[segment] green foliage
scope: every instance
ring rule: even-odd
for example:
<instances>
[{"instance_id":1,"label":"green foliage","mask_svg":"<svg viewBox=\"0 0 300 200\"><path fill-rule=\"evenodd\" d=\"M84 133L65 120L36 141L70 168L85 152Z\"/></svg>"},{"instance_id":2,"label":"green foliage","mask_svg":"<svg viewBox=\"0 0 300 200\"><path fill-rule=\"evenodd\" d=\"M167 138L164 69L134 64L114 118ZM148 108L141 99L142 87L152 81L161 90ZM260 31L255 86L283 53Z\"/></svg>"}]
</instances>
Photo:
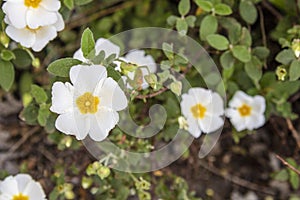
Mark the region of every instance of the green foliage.
<instances>
[{"instance_id":1,"label":"green foliage","mask_svg":"<svg viewBox=\"0 0 300 200\"><path fill-rule=\"evenodd\" d=\"M69 77L69 72L72 66L77 65L82 63L82 62L76 59L70 58L62 58L64 59L59 59L53 62L48 66L47 70L52 74L56 76L63 77Z\"/></svg>"},{"instance_id":2,"label":"green foliage","mask_svg":"<svg viewBox=\"0 0 300 200\"><path fill-rule=\"evenodd\" d=\"M218 22L216 17L212 15L206 15L201 22L200 29L200 36L201 40L205 41L207 36L211 34L214 34L217 30L218 26Z\"/></svg>"},{"instance_id":3,"label":"green foliage","mask_svg":"<svg viewBox=\"0 0 300 200\"><path fill-rule=\"evenodd\" d=\"M13 66L11 62L2 60L0 60L0 85L5 91L9 91L12 86L14 82L15 76L15 71Z\"/></svg>"},{"instance_id":4,"label":"green foliage","mask_svg":"<svg viewBox=\"0 0 300 200\"><path fill-rule=\"evenodd\" d=\"M218 50L225 50L229 48L229 42L226 37L223 36L219 34L211 34L206 37L208 43L214 48Z\"/></svg>"},{"instance_id":5,"label":"green foliage","mask_svg":"<svg viewBox=\"0 0 300 200\"><path fill-rule=\"evenodd\" d=\"M252 2L251 0L241 0L240 4L239 5L239 11L241 16L246 22L250 24L254 24L257 19L258 14L255 6Z\"/></svg>"},{"instance_id":6,"label":"green foliage","mask_svg":"<svg viewBox=\"0 0 300 200\"><path fill-rule=\"evenodd\" d=\"M89 28L88 28L86 29L85 29L82 35L81 42L81 49L83 53L83 56L88 59L89 58L95 56L95 42L93 34Z\"/></svg>"}]
</instances>

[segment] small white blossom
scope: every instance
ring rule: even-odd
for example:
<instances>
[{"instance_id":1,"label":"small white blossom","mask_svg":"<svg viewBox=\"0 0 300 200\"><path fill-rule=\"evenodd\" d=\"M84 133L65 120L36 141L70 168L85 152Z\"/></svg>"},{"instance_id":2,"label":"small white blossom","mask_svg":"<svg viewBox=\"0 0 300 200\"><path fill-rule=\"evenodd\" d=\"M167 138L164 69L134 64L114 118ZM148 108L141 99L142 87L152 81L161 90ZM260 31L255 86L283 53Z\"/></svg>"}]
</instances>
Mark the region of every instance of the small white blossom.
<instances>
[{"instance_id":1,"label":"small white blossom","mask_svg":"<svg viewBox=\"0 0 300 200\"><path fill-rule=\"evenodd\" d=\"M103 141L108 135L109 131L115 127L119 120L119 115L117 111L122 110L127 107L128 102L124 93L116 82L112 78L108 78L106 68L99 65L93 65L89 66L83 65L72 66L70 73L70 77L71 83L55 82L52 88L52 105L50 109L51 111L59 114L59 115L55 123L56 128L63 133L71 135L75 135L78 140L84 139L88 134L94 141Z\"/></svg>"},{"instance_id":2,"label":"small white blossom","mask_svg":"<svg viewBox=\"0 0 300 200\"><path fill-rule=\"evenodd\" d=\"M12 25L18 29L23 29L27 27L31 29L36 29L40 27L45 26L51 25L56 23L58 19L57 13L60 8L61 4L59 0L6 0L2 7L3 11L7 16Z\"/></svg>"},{"instance_id":3,"label":"small white blossom","mask_svg":"<svg viewBox=\"0 0 300 200\"><path fill-rule=\"evenodd\" d=\"M57 36L57 31L61 31L64 27L64 22L62 16L58 13L56 13L58 19L57 22L51 25L43 26L39 27L35 29L30 28L27 26L23 28L17 28L12 25L10 21L6 16L5 21L8 25L5 31L9 37L17 42L18 42L23 46L28 48L32 48L33 50L37 52L42 50L47 44Z\"/></svg>"},{"instance_id":4,"label":"small white blossom","mask_svg":"<svg viewBox=\"0 0 300 200\"><path fill-rule=\"evenodd\" d=\"M99 38L96 42L95 47L96 55L100 53L100 51L104 51L105 53L105 58L108 58L110 55L115 54L116 54L116 57L119 57L120 51L120 47L116 45L110 41L106 39L102 38ZM88 62L88 61L85 57L84 59L83 53L81 49L79 49L74 53L73 58L80 60L84 62Z\"/></svg>"},{"instance_id":5,"label":"small white blossom","mask_svg":"<svg viewBox=\"0 0 300 200\"><path fill-rule=\"evenodd\" d=\"M219 94L203 88L190 88L187 94L182 95L181 107L181 111L184 116L187 120L188 126L188 131L196 138L200 136L202 132L206 133L210 133L215 131L222 127L224 120L221 115L224 115L224 103L222 99Z\"/></svg>"},{"instance_id":6,"label":"small white blossom","mask_svg":"<svg viewBox=\"0 0 300 200\"><path fill-rule=\"evenodd\" d=\"M241 131L246 129L248 130L252 130L260 127L264 125L265 121L264 113L265 111L266 105L265 100L262 96L258 95L257 95L253 97L246 94L242 91L237 91L232 98L229 103L229 107L226 111L226 116L231 119L230 120L230 121L236 129L237 131Z\"/></svg>"},{"instance_id":7,"label":"small white blossom","mask_svg":"<svg viewBox=\"0 0 300 200\"><path fill-rule=\"evenodd\" d=\"M46 200L45 194L40 184L32 179L30 175L24 174L19 174L15 176L10 176L4 179L0 184L0 200Z\"/></svg>"}]
</instances>

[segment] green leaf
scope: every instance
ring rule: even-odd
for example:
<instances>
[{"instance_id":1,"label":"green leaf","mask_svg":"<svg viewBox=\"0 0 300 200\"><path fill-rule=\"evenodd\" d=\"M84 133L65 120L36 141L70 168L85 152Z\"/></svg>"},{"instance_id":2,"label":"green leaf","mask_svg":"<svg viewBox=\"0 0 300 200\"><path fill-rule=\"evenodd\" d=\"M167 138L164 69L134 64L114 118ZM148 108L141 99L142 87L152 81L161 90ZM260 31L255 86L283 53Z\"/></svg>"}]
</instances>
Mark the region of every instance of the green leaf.
<instances>
[{"instance_id":1,"label":"green leaf","mask_svg":"<svg viewBox=\"0 0 300 200\"><path fill-rule=\"evenodd\" d=\"M188 15L188 13L190 9L190 0L180 0L178 7L179 12L181 16L185 16L187 13Z\"/></svg>"},{"instance_id":2,"label":"green leaf","mask_svg":"<svg viewBox=\"0 0 300 200\"><path fill-rule=\"evenodd\" d=\"M21 115L21 119L25 121L27 123L32 125L36 124L36 120L38 115L38 108L34 103L30 103L27 107L25 107L23 111L22 110L20 117Z\"/></svg>"},{"instance_id":3,"label":"green leaf","mask_svg":"<svg viewBox=\"0 0 300 200\"><path fill-rule=\"evenodd\" d=\"M247 0L242 0L240 3L239 7L239 11L241 16L246 22L250 24L254 24L257 19L257 10L255 6L252 2L253 1Z\"/></svg>"},{"instance_id":4,"label":"green leaf","mask_svg":"<svg viewBox=\"0 0 300 200\"><path fill-rule=\"evenodd\" d=\"M291 170L289 170L289 176L290 176L289 180L291 184L293 189L296 190L299 188L299 175L295 172Z\"/></svg>"},{"instance_id":5,"label":"green leaf","mask_svg":"<svg viewBox=\"0 0 300 200\"><path fill-rule=\"evenodd\" d=\"M232 48L232 50L233 56L242 62L246 63L250 61L251 59L251 55L246 46L237 45Z\"/></svg>"},{"instance_id":6,"label":"green leaf","mask_svg":"<svg viewBox=\"0 0 300 200\"><path fill-rule=\"evenodd\" d=\"M1 52L1 56L2 60L6 61L10 61L11 60L16 59L16 57L13 52L9 50L3 49Z\"/></svg>"},{"instance_id":7,"label":"green leaf","mask_svg":"<svg viewBox=\"0 0 300 200\"><path fill-rule=\"evenodd\" d=\"M285 65L289 65L295 58L294 52L290 49L286 49L284 50L283 50L277 54L277 56L275 58L276 61Z\"/></svg>"},{"instance_id":8,"label":"green leaf","mask_svg":"<svg viewBox=\"0 0 300 200\"><path fill-rule=\"evenodd\" d=\"M163 51L166 56L169 60L173 60L174 58L173 44L169 44L164 42L162 46Z\"/></svg>"},{"instance_id":9,"label":"green leaf","mask_svg":"<svg viewBox=\"0 0 300 200\"><path fill-rule=\"evenodd\" d=\"M82 35L81 42L81 49L85 58L90 58L94 56L95 52L95 42L94 37L92 31L88 28L86 29L85 29Z\"/></svg>"},{"instance_id":10,"label":"green leaf","mask_svg":"<svg viewBox=\"0 0 300 200\"><path fill-rule=\"evenodd\" d=\"M121 77L120 73L115 70L114 68L109 66L108 68L107 66L107 70L108 76L109 77L113 78L116 82L120 81Z\"/></svg>"},{"instance_id":11,"label":"green leaf","mask_svg":"<svg viewBox=\"0 0 300 200\"><path fill-rule=\"evenodd\" d=\"M232 14L232 8L231 10L230 6L227 5L222 3L220 3L214 6L215 12L215 13L219 15L224 16Z\"/></svg>"},{"instance_id":12,"label":"green leaf","mask_svg":"<svg viewBox=\"0 0 300 200\"><path fill-rule=\"evenodd\" d=\"M65 0L63 1L65 6L70 10L72 10L74 7L74 0Z\"/></svg>"},{"instance_id":13,"label":"green leaf","mask_svg":"<svg viewBox=\"0 0 300 200\"><path fill-rule=\"evenodd\" d=\"M37 120L40 125L44 127L47 123L47 120L50 115L51 114L49 108L51 107L48 105L45 104L41 105L39 110L38 113Z\"/></svg>"},{"instance_id":14,"label":"green leaf","mask_svg":"<svg viewBox=\"0 0 300 200\"><path fill-rule=\"evenodd\" d=\"M171 91L178 96L180 96L182 91L182 83L179 81L174 81L176 82L172 82L170 86Z\"/></svg>"},{"instance_id":15,"label":"green leaf","mask_svg":"<svg viewBox=\"0 0 300 200\"><path fill-rule=\"evenodd\" d=\"M235 63L235 59L232 54L231 51L227 51L223 53L220 57L220 62L223 68L226 69L233 67L234 63Z\"/></svg>"},{"instance_id":16,"label":"green leaf","mask_svg":"<svg viewBox=\"0 0 300 200\"><path fill-rule=\"evenodd\" d=\"M243 26L240 40L240 45L244 45L248 47L251 47L252 43L252 38L250 33L248 29L244 27Z\"/></svg>"},{"instance_id":17,"label":"green leaf","mask_svg":"<svg viewBox=\"0 0 300 200\"><path fill-rule=\"evenodd\" d=\"M232 67L223 69L222 73L222 77L226 80L230 79L233 74L235 68L234 67L233 65Z\"/></svg>"},{"instance_id":18,"label":"green leaf","mask_svg":"<svg viewBox=\"0 0 300 200\"><path fill-rule=\"evenodd\" d=\"M16 58L12 61L13 63L16 67L16 68L21 69L26 69L31 65L32 61L31 57L30 56L27 51L20 49L14 49L13 52Z\"/></svg>"},{"instance_id":19,"label":"green leaf","mask_svg":"<svg viewBox=\"0 0 300 200\"><path fill-rule=\"evenodd\" d=\"M35 99L38 104L40 104L45 103L48 99L48 97L45 91L44 90L44 89L37 85L31 85L31 93L32 95Z\"/></svg>"},{"instance_id":20,"label":"green leaf","mask_svg":"<svg viewBox=\"0 0 300 200\"><path fill-rule=\"evenodd\" d=\"M85 5L93 1L94 0L75 0L75 4L79 6Z\"/></svg>"},{"instance_id":21,"label":"green leaf","mask_svg":"<svg viewBox=\"0 0 300 200\"><path fill-rule=\"evenodd\" d=\"M71 58L62 58L64 59L60 59L53 62L48 66L47 70L54 75L61 77L69 77L69 73L70 69L72 66L81 64L82 62L79 60Z\"/></svg>"},{"instance_id":22,"label":"green leaf","mask_svg":"<svg viewBox=\"0 0 300 200\"><path fill-rule=\"evenodd\" d=\"M220 74L215 72L212 72L210 73L204 77L204 80L206 84L210 86L214 86L218 84L221 80Z\"/></svg>"},{"instance_id":23,"label":"green leaf","mask_svg":"<svg viewBox=\"0 0 300 200\"><path fill-rule=\"evenodd\" d=\"M195 0L195 3L203 10L207 12L210 12L212 10L213 6L213 4L211 2L203 0Z\"/></svg>"},{"instance_id":24,"label":"green leaf","mask_svg":"<svg viewBox=\"0 0 300 200\"><path fill-rule=\"evenodd\" d=\"M14 82L15 76L15 71L13 66L11 62L7 61L0 60L0 85L5 91L9 91L9 90L12 86Z\"/></svg>"},{"instance_id":25,"label":"green leaf","mask_svg":"<svg viewBox=\"0 0 300 200\"><path fill-rule=\"evenodd\" d=\"M191 15L189 17L188 15L185 19L185 20L189 27L193 28L195 25L196 17Z\"/></svg>"},{"instance_id":26,"label":"green leaf","mask_svg":"<svg viewBox=\"0 0 300 200\"><path fill-rule=\"evenodd\" d=\"M223 36L218 34L211 34L206 37L208 43L214 48L218 50L224 50L228 49L229 45L229 42L226 37Z\"/></svg>"},{"instance_id":27,"label":"green leaf","mask_svg":"<svg viewBox=\"0 0 300 200\"><path fill-rule=\"evenodd\" d=\"M250 62L247 62L245 65L245 70L249 77L256 83L261 79L262 75L262 64L259 60L259 59L254 56L253 56Z\"/></svg>"},{"instance_id":28,"label":"green leaf","mask_svg":"<svg viewBox=\"0 0 300 200\"><path fill-rule=\"evenodd\" d=\"M261 46L259 46L252 49L253 56L254 55L258 57L258 58L262 60L267 58L269 56L270 50L268 48Z\"/></svg>"},{"instance_id":29,"label":"green leaf","mask_svg":"<svg viewBox=\"0 0 300 200\"><path fill-rule=\"evenodd\" d=\"M200 29L200 36L201 40L205 41L207 36L211 34L214 34L217 30L218 26L218 22L215 16L211 15L206 15L201 22Z\"/></svg>"},{"instance_id":30,"label":"green leaf","mask_svg":"<svg viewBox=\"0 0 300 200\"><path fill-rule=\"evenodd\" d=\"M300 62L299 60L295 60L291 63L289 71L289 76L291 81L295 81L295 80L299 79L300 75Z\"/></svg>"},{"instance_id":31,"label":"green leaf","mask_svg":"<svg viewBox=\"0 0 300 200\"><path fill-rule=\"evenodd\" d=\"M188 29L188 25L186 21L185 20L185 19L178 18L176 22L176 28L178 32L182 35L186 35Z\"/></svg>"},{"instance_id":32,"label":"green leaf","mask_svg":"<svg viewBox=\"0 0 300 200\"><path fill-rule=\"evenodd\" d=\"M179 17L172 15L167 18L167 22L170 26L174 26L175 25L177 20Z\"/></svg>"},{"instance_id":33,"label":"green leaf","mask_svg":"<svg viewBox=\"0 0 300 200\"><path fill-rule=\"evenodd\" d=\"M221 25L223 27L228 30L228 37L231 43L232 44L234 45L240 42L241 32L242 28L240 24L235 18L229 17L221 17L223 18L219 18L219 22Z\"/></svg>"},{"instance_id":34,"label":"green leaf","mask_svg":"<svg viewBox=\"0 0 300 200\"><path fill-rule=\"evenodd\" d=\"M274 179L281 181L287 181L289 177L288 173L286 169L282 169L284 170L281 170L277 173L276 173L273 175Z\"/></svg>"}]
</instances>

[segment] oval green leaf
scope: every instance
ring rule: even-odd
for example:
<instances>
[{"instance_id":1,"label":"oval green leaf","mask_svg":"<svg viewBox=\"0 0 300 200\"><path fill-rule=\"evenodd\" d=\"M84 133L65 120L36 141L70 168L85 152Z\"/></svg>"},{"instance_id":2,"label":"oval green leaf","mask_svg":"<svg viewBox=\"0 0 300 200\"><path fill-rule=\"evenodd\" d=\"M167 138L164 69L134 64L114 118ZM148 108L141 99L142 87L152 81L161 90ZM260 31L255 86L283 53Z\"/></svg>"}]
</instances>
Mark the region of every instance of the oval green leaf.
<instances>
[{"instance_id":1,"label":"oval green leaf","mask_svg":"<svg viewBox=\"0 0 300 200\"><path fill-rule=\"evenodd\" d=\"M218 34L211 34L206 37L208 43L214 48L218 50L224 50L228 49L229 45L229 42L226 37L223 36Z\"/></svg>"},{"instance_id":2,"label":"oval green leaf","mask_svg":"<svg viewBox=\"0 0 300 200\"><path fill-rule=\"evenodd\" d=\"M15 71L13 66L11 62L7 61L0 60L0 85L5 91L9 91L9 90L12 86L14 82L15 76Z\"/></svg>"},{"instance_id":3,"label":"oval green leaf","mask_svg":"<svg viewBox=\"0 0 300 200\"><path fill-rule=\"evenodd\" d=\"M211 34L214 34L217 30L218 26L218 22L215 16L211 15L208 15L203 18L203 19L200 26L200 36L201 40L205 41L207 36Z\"/></svg>"}]
</instances>

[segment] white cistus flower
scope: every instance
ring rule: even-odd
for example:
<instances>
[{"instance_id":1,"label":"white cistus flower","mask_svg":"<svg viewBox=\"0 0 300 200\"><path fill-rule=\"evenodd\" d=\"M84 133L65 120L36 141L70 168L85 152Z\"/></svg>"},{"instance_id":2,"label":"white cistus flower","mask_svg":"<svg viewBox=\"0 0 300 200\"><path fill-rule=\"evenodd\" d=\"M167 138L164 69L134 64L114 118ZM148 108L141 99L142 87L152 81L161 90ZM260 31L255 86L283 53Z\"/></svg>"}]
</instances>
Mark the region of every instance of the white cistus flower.
<instances>
[{"instance_id":1,"label":"white cistus flower","mask_svg":"<svg viewBox=\"0 0 300 200\"><path fill-rule=\"evenodd\" d=\"M115 127L119 120L119 115L117 111L123 110L128 104L126 96L117 83L111 78L107 76L106 68L100 65L92 65L88 66L84 65L76 65L71 68L70 73L70 77L71 83L54 82L52 89L52 106L50 107L50 111L60 114L56 120L55 125L58 130L69 135L75 135L78 140L84 139L88 134L94 141L103 141L108 135L109 131Z\"/></svg>"},{"instance_id":2,"label":"white cistus flower","mask_svg":"<svg viewBox=\"0 0 300 200\"><path fill-rule=\"evenodd\" d=\"M140 87L143 89L145 89L149 87L149 85L146 81L144 77L150 73L155 73L157 69L156 63L151 55L146 55L144 50L132 50L125 55L125 57L121 57L120 60L122 60L125 62L137 65L139 67L136 69L140 69L141 70L143 79L141 80ZM130 72L126 75L132 80L133 80L135 75L135 72ZM123 76L123 80L126 81L127 79L127 77ZM132 89L133 88L129 85L126 86L130 89Z\"/></svg>"},{"instance_id":3,"label":"white cistus flower","mask_svg":"<svg viewBox=\"0 0 300 200\"><path fill-rule=\"evenodd\" d=\"M110 55L115 54L117 58L118 56L119 58L120 51L120 47L108 40L103 38L99 38L96 42L95 47L96 55L97 55L102 51L106 52L105 53L105 58L108 58ZM74 53L73 58L89 63L88 62L88 61L85 57L84 59L83 53L81 49L79 49Z\"/></svg>"},{"instance_id":4,"label":"white cistus flower","mask_svg":"<svg viewBox=\"0 0 300 200\"><path fill-rule=\"evenodd\" d=\"M182 94L182 100L180 104L182 113L187 121L188 127L188 131L196 138L200 136L202 132L205 133L209 133L213 132L217 130L223 126L224 122L222 115L224 115L224 104L223 100L219 94L203 88L190 88L187 94Z\"/></svg>"},{"instance_id":5,"label":"white cistus flower","mask_svg":"<svg viewBox=\"0 0 300 200\"><path fill-rule=\"evenodd\" d=\"M11 25L19 29L23 29L27 27L31 29L36 29L40 27L45 26L51 25L57 22L58 18L57 13L60 8L61 4L59 0L4 0L5 2L2 7L3 11L6 15L11 23Z\"/></svg>"},{"instance_id":6,"label":"white cistus flower","mask_svg":"<svg viewBox=\"0 0 300 200\"><path fill-rule=\"evenodd\" d=\"M237 131L241 131L246 129L248 130L252 130L260 127L264 125L265 121L264 113L265 111L266 105L264 97L257 95L253 97L246 94L242 91L237 91L229 102L229 108L226 109L226 115Z\"/></svg>"},{"instance_id":7,"label":"white cistus flower","mask_svg":"<svg viewBox=\"0 0 300 200\"><path fill-rule=\"evenodd\" d=\"M24 174L19 174L15 176L10 176L6 178L1 182L0 183L0 200L46 200L45 194L40 184L32 179L30 175Z\"/></svg>"},{"instance_id":8,"label":"white cistus flower","mask_svg":"<svg viewBox=\"0 0 300 200\"><path fill-rule=\"evenodd\" d=\"M11 24L11 22L6 16L5 21L8 25L5 31L9 37L15 41L20 43L23 46L28 48L32 48L33 50L37 52L42 50L49 42L50 41L56 38L57 34L57 32L63 30L64 28L64 22L62 17L60 13L56 13L58 19L55 24L44 26L42 26L35 29L30 28L27 26L23 28L17 28Z\"/></svg>"}]
</instances>

